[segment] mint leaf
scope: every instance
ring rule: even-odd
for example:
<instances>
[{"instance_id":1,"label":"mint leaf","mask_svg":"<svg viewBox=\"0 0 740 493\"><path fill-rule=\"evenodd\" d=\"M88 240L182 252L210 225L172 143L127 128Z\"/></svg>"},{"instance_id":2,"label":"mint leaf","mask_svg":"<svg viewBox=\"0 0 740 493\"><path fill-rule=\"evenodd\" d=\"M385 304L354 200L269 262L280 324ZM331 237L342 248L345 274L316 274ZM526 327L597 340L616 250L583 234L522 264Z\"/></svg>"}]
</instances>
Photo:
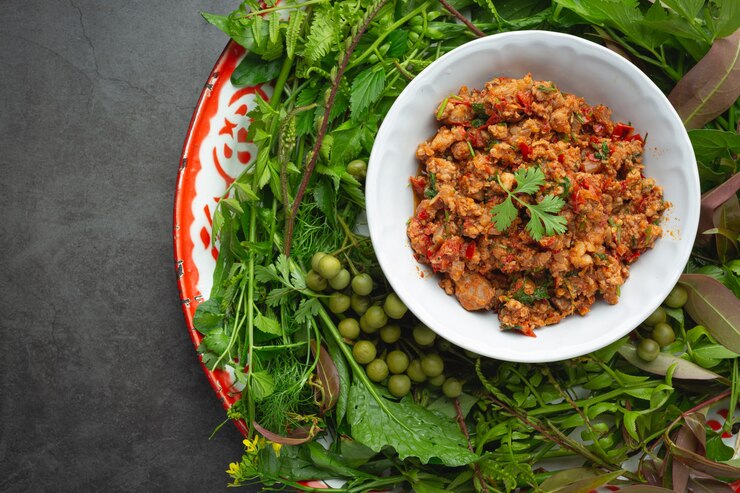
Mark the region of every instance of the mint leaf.
<instances>
[{"instance_id":1,"label":"mint leaf","mask_svg":"<svg viewBox=\"0 0 740 493\"><path fill-rule=\"evenodd\" d=\"M355 119L361 115L363 111L367 108L380 97L385 86L385 71L381 65L361 71L352 82L350 100L352 118Z\"/></svg>"}]
</instances>

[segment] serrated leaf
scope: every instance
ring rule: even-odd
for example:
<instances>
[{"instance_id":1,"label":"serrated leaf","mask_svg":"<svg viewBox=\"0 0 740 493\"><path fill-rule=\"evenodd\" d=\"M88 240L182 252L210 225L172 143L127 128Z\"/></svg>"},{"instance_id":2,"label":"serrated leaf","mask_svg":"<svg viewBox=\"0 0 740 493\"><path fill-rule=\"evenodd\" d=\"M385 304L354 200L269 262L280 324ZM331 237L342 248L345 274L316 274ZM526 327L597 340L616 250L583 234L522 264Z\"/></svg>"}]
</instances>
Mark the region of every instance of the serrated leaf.
<instances>
[{"instance_id":1,"label":"serrated leaf","mask_svg":"<svg viewBox=\"0 0 740 493\"><path fill-rule=\"evenodd\" d=\"M283 331L279 321L273 318L264 315L260 313L258 313L254 320L254 324L256 328L265 333L275 335L282 335Z\"/></svg>"},{"instance_id":2,"label":"serrated leaf","mask_svg":"<svg viewBox=\"0 0 740 493\"><path fill-rule=\"evenodd\" d=\"M277 43L279 39L280 31L280 15L278 11L272 11L269 16L269 22L268 31L270 42Z\"/></svg>"},{"instance_id":3,"label":"serrated leaf","mask_svg":"<svg viewBox=\"0 0 740 493\"><path fill-rule=\"evenodd\" d=\"M256 402L259 402L263 400L274 393L275 384L272 376L265 370L259 371L250 371L249 376L249 391Z\"/></svg>"},{"instance_id":4,"label":"serrated leaf","mask_svg":"<svg viewBox=\"0 0 740 493\"><path fill-rule=\"evenodd\" d=\"M302 30L305 19L307 15L305 11L301 9L292 11L287 27L285 37L286 51L287 57L291 59L294 57L296 46ZM297 103L298 107L302 105Z\"/></svg>"},{"instance_id":5,"label":"serrated leaf","mask_svg":"<svg viewBox=\"0 0 740 493\"><path fill-rule=\"evenodd\" d=\"M351 107L352 118L356 119L373 103L380 97L383 92L385 85L385 71L381 65L369 68L359 73L352 82L350 101Z\"/></svg>"},{"instance_id":6,"label":"serrated leaf","mask_svg":"<svg viewBox=\"0 0 740 493\"><path fill-rule=\"evenodd\" d=\"M326 180L319 180L314 189L313 194L315 200L319 208L333 225L336 220L336 211L335 207L336 197L334 189Z\"/></svg>"},{"instance_id":7,"label":"serrated leaf","mask_svg":"<svg viewBox=\"0 0 740 493\"><path fill-rule=\"evenodd\" d=\"M692 129L701 127L721 114L736 102L740 94L740 29L728 37L716 40L708 52L676 85L670 93L668 97L687 128Z\"/></svg>"},{"instance_id":8,"label":"serrated leaf","mask_svg":"<svg viewBox=\"0 0 740 493\"><path fill-rule=\"evenodd\" d=\"M295 311L294 318L297 323L308 323L318 315L321 308L321 303L315 298L308 299L304 298L300 303L297 310Z\"/></svg>"},{"instance_id":9,"label":"serrated leaf","mask_svg":"<svg viewBox=\"0 0 740 493\"><path fill-rule=\"evenodd\" d=\"M511 197L507 197L504 201L494 206L491 211L493 218L494 225L498 231L502 232L509 228L513 221L516 217L518 212L515 206L513 205Z\"/></svg>"},{"instance_id":10,"label":"serrated leaf","mask_svg":"<svg viewBox=\"0 0 740 493\"><path fill-rule=\"evenodd\" d=\"M239 214L243 214L244 212L239 201L235 198L224 198L226 199L221 199L220 203L226 206L230 209Z\"/></svg>"},{"instance_id":11,"label":"serrated leaf","mask_svg":"<svg viewBox=\"0 0 740 493\"><path fill-rule=\"evenodd\" d=\"M511 193L519 193L532 194L536 193L545 182L545 176L542 170L538 166L533 166L528 168L521 168L514 173L514 178L516 179L517 185Z\"/></svg>"},{"instance_id":12,"label":"serrated leaf","mask_svg":"<svg viewBox=\"0 0 740 493\"><path fill-rule=\"evenodd\" d=\"M333 166L339 165L344 167L350 161L356 157L361 149L362 125L355 124L344 129L339 128L332 132L333 142L330 160L330 165Z\"/></svg>"},{"instance_id":13,"label":"serrated leaf","mask_svg":"<svg viewBox=\"0 0 740 493\"><path fill-rule=\"evenodd\" d=\"M477 455L468 450L467 442L455 420L432 412L417 404L408 396L398 403L381 397L385 407L391 415L381 408L379 404L363 384L356 383L351 386L347 416L354 438L378 453L386 446L393 447L401 460L410 457L417 457L424 465L434 458L448 466L460 466L468 464L477 459Z\"/></svg>"},{"instance_id":14,"label":"serrated leaf","mask_svg":"<svg viewBox=\"0 0 740 493\"><path fill-rule=\"evenodd\" d=\"M259 46L262 44L262 40L263 28L264 21L263 17L258 15L252 18L251 29L252 34L255 44Z\"/></svg>"},{"instance_id":15,"label":"serrated leaf","mask_svg":"<svg viewBox=\"0 0 740 493\"><path fill-rule=\"evenodd\" d=\"M393 58L399 58L404 54L405 54L408 48L408 31L402 29L398 29L390 33L387 38L387 41L390 45L385 55L386 57Z\"/></svg>"},{"instance_id":16,"label":"serrated leaf","mask_svg":"<svg viewBox=\"0 0 740 493\"><path fill-rule=\"evenodd\" d=\"M313 62L317 62L327 54L334 41L338 34L338 28L339 24L335 21L334 16L330 9L325 8L323 9L318 9L313 13L313 18L303 53L304 57Z\"/></svg>"},{"instance_id":17,"label":"serrated leaf","mask_svg":"<svg viewBox=\"0 0 740 493\"><path fill-rule=\"evenodd\" d=\"M202 303L200 303L196 309L193 319L193 324L196 329L203 334L207 334L213 330L221 326L223 322L224 314L221 308L219 299L214 298L210 298Z\"/></svg>"},{"instance_id":18,"label":"serrated leaf","mask_svg":"<svg viewBox=\"0 0 740 493\"><path fill-rule=\"evenodd\" d=\"M285 287L283 288L277 288L270 291L267 295L265 301L269 307L274 307L279 305L282 303L286 303L288 299L287 296L294 291L292 288Z\"/></svg>"}]
</instances>

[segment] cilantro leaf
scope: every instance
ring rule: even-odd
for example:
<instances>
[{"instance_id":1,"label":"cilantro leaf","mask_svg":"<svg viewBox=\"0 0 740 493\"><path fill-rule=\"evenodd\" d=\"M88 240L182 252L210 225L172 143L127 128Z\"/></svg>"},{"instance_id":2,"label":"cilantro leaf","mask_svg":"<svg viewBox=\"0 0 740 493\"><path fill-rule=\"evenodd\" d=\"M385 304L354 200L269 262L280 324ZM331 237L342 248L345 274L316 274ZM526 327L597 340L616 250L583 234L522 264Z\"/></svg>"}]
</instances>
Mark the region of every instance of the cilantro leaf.
<instances>
[{"instance_id":1,"label":"cilantro leaf","mask_svg":"<svg viewBox=\"0 0 740 493\"><path fill-rule=\"evenodd\" d=\"M538 167L534 166L535 167L521 168L514 173L514 176L517 182L517 186L512 193L522 193L531 194L536 193L545 182L545 176L542 170Z\"/></svg>"},{"instance_id":2,"label":"cilantro leaf","mask_svg":"<svg viewBox=\"0 0 740 493\"><path fill-rule=\"evenodd\" d=\"M352 83L350 101L352 117L354 120L361 115L368 107L380 97L385 87L385 71L381 65L366 69L359 73Z\"/></svg>"},{"instance_id":3,"label":"cilantro leaf","mask_svg":"<svg viewBox=\"0 0 740 493\"><path fill-rule=\"evenodd\" d=\"M517 209L513 204L510 196L502 202L493 207L492 210L494 225L498 231L504 231L509 228L511 224L517 215Z\"/></svg>"},{"instance_id":4,"label":"cilantro leaf","mask_svg":"<svg viewBox=\"0 0 740 493\"><path fill-rule=\"evenodd\" d=\"M436 174L431 171L428 175L428 183L424 191L424 196L430 199L436 196L438 192L436 186Z\"/></svg>"},{"instance_id":5,"label":"cilantro leaf","mask_svg":"<svg viewBox=\"0 0 740 493\"><path fill-rule=\"evenodd\" d=\"M559 212L564 203L562 199L549 194L541 203L528 206L531 217L525 228L534 240L538 241L544 236L550 236L556 234L563 234L567 229L567 221L565 217L553 214Z\"/></svg>"}]
</instances>

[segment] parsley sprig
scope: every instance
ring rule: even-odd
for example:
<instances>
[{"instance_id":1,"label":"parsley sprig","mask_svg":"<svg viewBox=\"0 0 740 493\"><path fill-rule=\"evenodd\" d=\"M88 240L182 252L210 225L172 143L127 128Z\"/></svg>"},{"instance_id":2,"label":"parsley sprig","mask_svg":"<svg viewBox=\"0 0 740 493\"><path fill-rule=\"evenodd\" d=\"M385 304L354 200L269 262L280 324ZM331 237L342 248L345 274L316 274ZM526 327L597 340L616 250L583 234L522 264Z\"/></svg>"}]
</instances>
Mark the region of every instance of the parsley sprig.
<instances>
[{"instance_id":1,"label":"parsley sprig","mask_svg":"<svg viewBox=\"0 0 740 493\"><path fill-rule=\"evenodd\" d=\"M493 216L494 225L500 231L504 231L509 228L516 217L518 212L513 200L527 208L530 214L530 219L525 228L534 241L538 241L544 236L549 236L557 234L563 234L567 229L567 221L565 217L558 215L565 203L562 198L549 194L543 198L541 202L533 204L529 204L519 198L515 194L526 194L531 195L537 192L545 182L545 175L539 167L531 167L529 168L521 168L514 173L517 185L511 192L502 185L499 175L496 178L499 184L507 194L507 198L501 203L494 206L491 212Z\"/></svg>"}]
</instances>

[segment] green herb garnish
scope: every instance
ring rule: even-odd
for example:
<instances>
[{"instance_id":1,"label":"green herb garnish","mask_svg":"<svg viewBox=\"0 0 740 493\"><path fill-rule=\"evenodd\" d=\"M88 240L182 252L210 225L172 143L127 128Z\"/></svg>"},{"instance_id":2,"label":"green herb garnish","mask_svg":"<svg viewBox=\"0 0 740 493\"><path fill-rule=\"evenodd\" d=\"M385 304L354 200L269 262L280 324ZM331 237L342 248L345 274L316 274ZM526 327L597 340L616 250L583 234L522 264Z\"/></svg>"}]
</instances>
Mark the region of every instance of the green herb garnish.
<instances>
[{"instance_id":1,"label":"green herb garnish","mask_svg":"<svg viewBox=\"0 0 740 493\"><path fill-rule=\"evenodd\" d=\"M530 212L530 220L524 228L535 241L539 241L545 235L549 236L557 234L563 234L567 229L567 221L565 217L556 214L564 207L564 199L551 194L544 197L540 203L529 204L518 198L515 194L524 194L531 195L537 192L545 182L545 175L539 167L531 167L529 168L521 168L514 173L517 184L513 191L508 191L502 184L499 177L497 177L498 183L507 194L507 198L501 203L494 206L491 212L493 216L494 225L499 232L508 229L519 212L513 202L515 200Z\"/></svg>"}]
</instances>

